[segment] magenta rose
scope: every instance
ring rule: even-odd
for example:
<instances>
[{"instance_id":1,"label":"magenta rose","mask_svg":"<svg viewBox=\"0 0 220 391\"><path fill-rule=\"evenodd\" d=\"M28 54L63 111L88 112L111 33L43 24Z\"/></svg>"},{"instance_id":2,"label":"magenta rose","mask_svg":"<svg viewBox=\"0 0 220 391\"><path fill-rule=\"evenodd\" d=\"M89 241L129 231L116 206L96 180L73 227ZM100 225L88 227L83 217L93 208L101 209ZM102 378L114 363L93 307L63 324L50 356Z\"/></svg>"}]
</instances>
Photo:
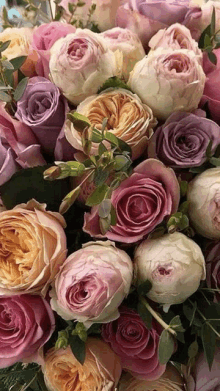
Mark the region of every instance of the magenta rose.
<instances>
[{"instance_id":1,"label":"magenta rose","mask_svg":"<svg viewBox=\"0 0 220 391\"><path fill-rule=\"evenodd\" d=\"M165 0L128 0L125 4L119 7L116 17L116 23L119 27L131 29L132 31L137 33L144 47L148 48L148 43L152 36L158 32L158 30L166 28L175 23L183 23L189 10L191 10L188 0L173 0L169 1ZM197 6L192 8L198 8Z\"/></svg>"},{"instance_id":2,"label":"magenta rose","mask_svg":"<svg viewBox=\"0 0 220 391\"><path fill-rule=\"evenodd\" d=\"M162 126L158 127L149 142L148 149L148 156L154 158L156 157L164 163L164 164L174 168L184 168L201 165L207 160L206 151L210 141L212 141L212 155L220 143L220 127L214 122L208 119L189 113L177 112L170 115L170 116Z\"/></svg>"},{"instance_id":3,"label":"magenta rose","mask_svg":"<svg viewBox=\"0 0 220 391\"><path fill-rule=\"evenodd\" d=\"M0 186L4 183L9 180L14 173L21 168L26 168L46 164L40 151L40 146L31 129L27 126L12 118L6 111L4 107L4 103L0 103Z\"/></svg>"},{"instance_id":4,"label":"magenta rose","mask_svg":"<svg viewBox=\"0 0 220 391\"><path fill-rule=\"evenodd\" d=\"M147 159L138 165L134 170L132 175L124 181L121 184L117 189L113 191L111 201L116 211L117 219L116 225L110 227L105 236L111 240L126 243L134 243L144 238L148 234L169 215L177 211L180 196L179 191L179 185L177 179L173 170L164 166L162 162L154 159ZM102 237L100 230L99 223L98 207L94 206L90 213L85 214L83 230L92 236L97 237Z\"/></svg>"},{"instance_id":5,"label":"magenta rose","mask_svg":"<svg viewBox=\"0 0 220 391\"><path fill-rule=\"evenodd\" d=\"M219 292L215 292L215 297L218 302L220 302L220 246L220 241L216 242L212 242L207 245L205 250L205 254L206 266L207 276L206 278L208 287L214 289L218 289L219 291Z\"/></svg>"},{"instance_id":6,"label":"magenta rose","mask_svg":"<svg viewBox=\"0 0 220 391\"><path fill-rule=\"evenodd\" d=\"M49 22L51 23L44 24L40 26L34 30L32 45L33 50L37 52L38 58L35 68L37 75L49 78L49 67L50 53L50 49L57 40L71 33L75 33L75 27L69 24L58 22Z\"/></svg>"},{"instance_id":7,"label":"magenta rose","mask_svg":"<svg viewBox=\"0 0 220 391\"><path fill-rule=\"evenodd\" d=\"M8 296L0 296L0 343L1 347L0 352L0 368L7 367L17 362L27 358L34 361L37 359L37 355L38 349L44 345L50 338L55 328L55 321L53 313L47 301L40 296L25 294L24 295Z\"/></svg>"},{"instance_id":8,"label":"magenta rose","mask_svg":"<svg viewBox=\"0 0 220 391\"><path fill-rule=\"evenodd\" d=\"M120 312L120 317L116 320L102 326L102 337L109 344L112 349L121 359L122 368L127 370L134 376L141 379L154 380L158 379L165 371L167 365L160 365L158 357L158 346L161 329L160 325L153 319L151 329L148 329L138 313L126 307L121 307Z\"/></svg>"}]
</instances>

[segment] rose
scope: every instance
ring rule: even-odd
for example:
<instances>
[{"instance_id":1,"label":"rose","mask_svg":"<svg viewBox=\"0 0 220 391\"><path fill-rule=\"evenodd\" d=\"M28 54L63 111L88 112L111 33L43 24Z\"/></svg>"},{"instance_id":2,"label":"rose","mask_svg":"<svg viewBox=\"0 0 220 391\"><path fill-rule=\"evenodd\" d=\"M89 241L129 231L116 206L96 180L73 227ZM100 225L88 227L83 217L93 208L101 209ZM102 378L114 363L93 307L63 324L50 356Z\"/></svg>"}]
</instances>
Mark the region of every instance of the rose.
<instances>
[{"instance_id":1,"label":"rose","mask_svg":"<svg viewBox=\"0 0 220 391\"><path fill-rule=\"evenodd\" d=\"M103 31L115 27L115 19L117 10L120 4L120 0L113 0L115 1L107 0L85 0L83 7L77 7L74 13L74 20L77 20L78 24L81 22L83 23L84 27L88 27L88 24L91 24L91 22L98 25L98 30ZM69 1L67 0L63 0L58 4L63 7L64 11L65 11L63 15L68 23L71 17L68 5L70 3L75 6L78 1L74 0ZM94 5L96 6L92 13L90 19L88 16L90 12L89 12Z\"/></svg>"},{"instance_id":2,"label":"rose","mask_svg":"<svg viewBox=\"0 0 220 391\"><path fill-rule=\"evenodd\" d=\"M64 38L59 39L53 46L51 49L51 56L49 65L52 79L55 84L62 90L64 95L74 104L77 105L87 97L97 92L100 86L109 78L115 76L120 75L122 67L122 54L118 52L113 53L109 48L103 37L87 29L77 29L75 34L70 34Z\"/></svg>"},{"instance_id":3,"label":"rose","mask_svg":"<svg viewBox=\"0 0 220 391\"><path fill-rule=\"evenodd\" d=\"M187 380L187 391L219 391L220 387L220 374L219 370L220 360L220 348L216 347L214 358L212 366L210 371L207 361L203 352L199 356L196 361L195 365L193 368L193 376L188 376L186 380Z\"/></svg>"},{"instance_id":4,"label":"rose","mask_svg":"<svg viewBox=\"0 0 220 391\"><path fill-rule=\"evenodd\" d=\"M11 41L7 49L2 52L2 55L7 57L9 61L15 57L24 56L28 56L21 68L21 70L25 76L31 77L35 75L35 69L36 57L35 53L31 53L31 44L33 37L33 29L26 27L20 28L7 28L2 32L0 34L0 41L4 42Z\"/></svg>"},{"instance_id":5,"label":"rose","mask_svg":"<svg viewBox=\"0 0 220 391\"><path fill-rule=\"evenodd\" d=\"M167 27L175 23L180 23L184 22L187 13L189 9L189 1L185 0L184 1L176 0L178 1L173 0L169 1L165 0L158 1L140 0L129 0L123 5L119 8L116 17L116 25L117 25L123 28L128 28L137 33L143 44L146 49L150 38L159 30Z\"/></svg>"},{"instance_id":6,"label":"rose","mask_svg":"<svg viewBox=\"0 0 220 391\"><path fill-rule=\"evenodd\" d=\"M187 198L189 205L189 216L192 223L196 231L203 236L212 239L219 239L220 237L220 168L218 167L216 168L212 168L205 171L201 174L196 176L189 184L188 189Z\"/></svg>"},{"instance_id":7,"label":"rose","mask_svg":"<svg viewBox=\"0 0 220 391\"><path fill-rule=\"evenodd\" d=\"M116 211L117 220L116 225L110 227L105 236L111 240L127 243L134 243L144 238L149 233L169 215L176 212L179 202L179 184L173 170L165 167L162 162L154 159L148 159L136 166L131 176L122 182L120 186L112 193L111 201ZM85 214L83 230L93 236L101 238L99 224L98 207L93 207L90 213Z\"/></svg>"},{"instance_id":8,"label":"rose","mask_svg":"<svg viewBox=\"0 0 220 391\"><path fill-rule=\"evenodd\" d=\"M37 76L30 79L23 95L17 104L16 118L30 127L39 141L43 148L48 153L52 153L55 147L57 139L65 120L65 111L67 111L67 104L65 98L61 95L59 90L55 85L45 78Z\"/></svg>"},{"instance_id":9,"label":"rose","mask_svg":"<svg viewBox=\"0 0 220 391\"><path fill-rule=\"evenodd\" d=\"M22 204L18 205L12 209L4 211L0 213L0 250L1 258L0 281L0 295L12 295L28 293L41 293L45 295L49 285L58 272L66 257L66 238L64 230L65 222L63 218L59 213L46 211L46 204L40 204L33 199L26 204ZM10 261L10 269L9 266L9 259Z\"/></svg>"},{"instance_id":10,"label":"rose","mask_svg":"<svg viewBox=\"0 0 220 391\"><path fill-rule=\"evenodd\" d=\"M212 146L211 151L213 155L220 142L220 128L216 123L208 119L189 113L176 112L170 115L170 116L163 125L157 128L152 138L150 139L148 147L148 157L156 157L165 164L174 168L184 168L201 165L207 160L206 151L211 140L212 142Z\"/></svg>"},{"instance_id":11,"label":"rose","mask_svg":"<svg viewBox=\"0 0 220 391\"><path fill-rule=\"evenodd\" d=\"M158 357L158 351L159 337L161 333L161 327L157 322L153 320L151 329L148 329L138 313L126 307L122 307L120 310L120 317L114 321L102 326L102 336L105 341L108 342L112 349L121 359L122 368L127 370L134 376L141 379L154 380L159 378L164 372L166 368L166 365L160 365Z\"/></svg>"},{"instance_id":12,"label":"rose","mask_svg":"<svg viewBox=\"0 0 220 391\"><path fill-rule=\"evenodd\" d=\"M4 368L24 359L32 357L31 361L35 361L34 354L37 358L37 350L41 347L49 340L55 328L55 321L53 313L49 305L46 300L39 296L24 294L25 295L5 296L0 296L0 316L1 320L0 327L0 341L1 345L0 356L0 368Z\"/></svg>"},{"instance_id":13,"label":"rose","mask_svg":"<svg viewBox=\"0 0 220 391\"><path fill-rule=\"evenodd\" d=\"M178 23L176 23L165 29L159 30L151 39L149 43L149 47L154 50L160 47L164 49L171 49L173 50L186 49L194 51L198 58L198 62L202 60L202 51L198 47L198 43L193 39L189 30L184 26Z\"/></svg>"},{"instance_id":14,"label":"rose","mask_svg":"<svg viewBox=\"0 0 220 391\"><path fill-rule=\"evenodd\" d=\"M141 243L134 253L135 265L138 285L148 279L152 284L152 289L146 294L150 299L156 302L169 305L182 303L198 289L201 280L204 280L206 275L205 270L205 260L200 248L195 242L179 232L168 234L156 239L148 239Z\"/></svg>"},{"instance_id":15,"label":"rose","mask_svg":"<svg viewBox=\"0 0 220 391\"><path fill-rule=\"evenodd\" d=\"M215 294L215 298L219 303L220 301L220 243L219 241L217 242L212 242L206 246L205 257L206 261L206 265L207 277L206 279L208 287L212 289L219 290L214 292Z\"/></svg>"},{"instance_id":16,"label":"rose","mask_svg":"<svg viewBox=\"0 0 220 391\"><path fill-rule=\"evenodd\" d=\"M185 390L182 377L181 377L180 373L176 370L174 366L168 364L164 373L159 379L153 381L141 380L134 377L127 373L122 374L119 385L119 391L183 391Z\"/></svg>"},{"instance_id":17,"label":"rose","mask_svg":"<svg viewBox=\"0 0 220 391\"><path fill-rule=\"evenodd\" d=\"M110 30L108 30L101 34L105 39L109 46L112 51L120 50L123 54L123 68L122 72L123 76L126 81L128 80L130 71L132 70L135 64L145 56L145 52L141 42L136 34L129 30L117 27Z\"/></svg>"},{"instance_id":18,"label":"rose","mask_svg":"<svg viewBox=\"0 0 220 391\"><path fill-rule=\"evenodd\" d=\"M75 32L75 27L69 24L58 22L49 22L51 23L44 24L35 29L33 35L32 48L36 51L38 56L38 60L36 66L36 71L38 75L44 77L49 78L49 70L50 50L49 50L58 39L64 37L69 34Z\"/></svg>"},{"instance_id":19,"label":"rose","mask_svg":"<svg viewBox=\"0 0 220 391\"><path fill-rule=\"evenodd\" d=\"M51 303L52 308L61 316L67 320L76 319L89 327L93 322L108 322L115 319L119 316L118 307L129 292L132 278L132 273L133 269L131 260L125 252L116 248L112 242L90 242L84 245L83 248L73 253L67 258L55 280L53 288L50 294L52 298Z\"/></svg>"},{"instance_id":20,"label":"rose","mask_svg":"<svg viewBox=\"0 0 220 391\"><path fill-rule=\"evenodd\" d=\"M199 40L200 37L202 33L205 29L211 22L211 18L213 10L214 7L215 9L216 20L215 27L215 32L217 32L220 28L220 6L218 2L218 1L210 1L202 3L201 8L194 12L189 12L186 19L184 24L189 28L194 38L194 39Z\"/></svg>"},{"instance_id":21,"label":"rose","mask_svg":"<svg viewBox=\"0 0 220 391\"><path fill-rule=\"evenodd\" d=\"M38 143L34 135L29 127L12 118L6 111L4 107L4 103L0 103L0 173L0 185L1 185L10 179L13 174L20 168L25 168L40 165L46 164L40 151L40 146L36 144Z\"/></svg>"},{"instance_id":22,"label":"rose","mask_svg":"<svg viewBox=\"0 0 220 391\"><path fill-rule=\"evenodd\" d=\"M107 129L116 136L129 144L132 149L132 158L136 159L143 153L147 146L149 138L152 136L154 128L157 122L153 116L152 111L148 106L143 104L137 95L134 94L127 90L119 88L120 89L108 89L98 95L94 95L84 100L77 108L77 112L87 117L96 128L100 130L102 129L102 123L104 118L108 118ZM71 122L67 119L66 123L65 132L68 141L75 149L83 150L82 141L82 135L76 130ZM98 154L98 145L93 142L90 154Z\"/></svg>"},{"instance_id":23,"label":"rose","mask_svg":"<svg viewBox=\"0 0 220 391\"><path fill-rule=\"evenodd\" d=\"M205 82L205 75L201 65L200 65L194 52L186 49L169 51L158 47L151 55L147 56L137 63L130 75L128 82L129 87L140 97L143 102L151 107L155 116L161 119L166 119L169 115L175 111L192 111L197 108L203 93Z\"/></svg>"},{"instance_id":24,"label":"rose","mask_svg":"<svg viewBox=\"0 0 220 391\"><path fill-rule=\"evenodd\" d=\"M121 365L119 359L106 343L98 339L89 337L86 343L86 355L84 364L82 366L75 357L69 346L65 349L50 349L45 358L43 368L45 383L50 391L69 391L71 386L71 390L79 389L102 391L114 391L118 383L121 373Z\"/></svg>"}]
</instances>

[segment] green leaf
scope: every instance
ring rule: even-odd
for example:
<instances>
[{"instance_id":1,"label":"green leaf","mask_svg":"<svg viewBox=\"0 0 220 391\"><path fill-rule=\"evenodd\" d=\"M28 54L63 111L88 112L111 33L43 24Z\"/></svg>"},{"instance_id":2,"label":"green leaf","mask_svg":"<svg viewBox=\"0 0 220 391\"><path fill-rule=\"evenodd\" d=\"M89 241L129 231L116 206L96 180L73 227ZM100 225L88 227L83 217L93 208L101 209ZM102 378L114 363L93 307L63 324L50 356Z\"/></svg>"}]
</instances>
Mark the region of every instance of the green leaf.
<instances>
[{"instance_id":1,"label":"green leaf","mask_svg":"<svg viewBox=\"0 0 220 391\"><path fill-rule=\"evenodd\" d=\"M203 172L207 169L206 168L203 164L202 166L196 167L191 167L189 170L189 172L198 174Z\"/></svg>"},{"instance_id":2,"label":"green leaf","mask_svg":"<svg viewBox=\"0 0 220 391\"><path fill-rule=\"evenodd\" d=\"M117 224L117 216L116 211L113 205L111 205L111 213L110 211L111 219L111 225L114 226Z\"/></svg>"},{"instance_id":3,"label":"green leaf","mask_svg":"<svg viewBox=\"0 0 220 391\"><path fill-rule=\"evenodd\" d=\"M22 79L19 83L14 93L14 97L15 101L17 101L21 99L24 93L28 83L29 78L27 77L26 77Z\"/></svg>"},{"instance_id":4,"label":"green leaf","mask_svg":"<svg viewBox=\"0 0 220 391\"><path fill-rule=\"evenodd\" d=\"M99 222L100 230L103 236L104 235L105 235L108 230L110 229L111 223L111 216L109 215L105 218L99 218Z\"/></svg>"},{"instance_id":5,"label":"green leaf","mask_svg":"<svg viewBox=\"0 0 220 391\"><path fill-rule=\"evenodd\" d=\"M208 34L205 34L204 41L205 48L208 48L206 47L211 46L211 39Z\"/></svg>"},{"instance_id":6,"label":"green leaf","mask_svg":"<svg viewBox=\"0 0 220 391\"><path fill-rule=\"evenodd\" d=\"M187 194L188 186L188 182L186 181L181 181L180 184L180 191L181 197L183 197Z\"/></svg>"},{"instance_id":7,"label":"green leaf","mask_svg":"<svg viewBox=\"0 0 220 391\"><path fill-rule=\"evenodd\" d=\"M8 69L4 71L4 76L7 83L12 87L14 86L13 72L15 71L11 70Z\"/></svg>"},{"instance_id":8,"label":"green leaf","mask_svg":"<svg viewBox=\"0 0 220 391\"><path fill-rule=\"evenodd\" d=\"M152 316L151 314L140 300L138 303L137 310L140 316L144 322L147 328L150 329L152 328Z\"/></svg>"},{"instance_id":9,"label":"green leaf","mask_svg":"<svg viewBox=\"0 0 220 391\"><path fill-rule=\"evenodd\" d=\"M214 157L210 158L209 162L213 165L217 167L220 166L220 158L217 158Z\"/></svg>"},{"instance_id":10,"label":"green leaf","mask_svg":"<svg viewBox=\"0 0 220 391\"><path fill-rule=\"evenodd\" d=\"M86 357L86 347L85 342L84 342L80 339L78 335L70 335L69 340L70 345L72 352L77 360L79 361L81 365L83 365Z\"/></svg>"},{"instance_id":11,"label":"green leaf","mask_svg":"<svg viewBox=\"0 0 220 391\"><path fill-rule=\"evenodd\" d=\"M82 133L84 130L86 128L91 126L91 124L87 117L83 115L76 112L72 113L67 113L67 119L68 119L73 123L74 127L78 132Z\"/></svg>"},{"instance_id":12,"label":"green leaf","mask_svg":"<svg viewBox=\"0 0 220 391\"><path fill-rule=\"evenodd\" d=\"M158 350L159 360L160 364L164 365L168 362L174 351L175 347L174 339L171 334L168 330L164 329L162 332L160 337Z\"/></svg>"},{"instance_id":13,"label":"green leaf","mask_svg":"<svg viewBox=\"0 0 220 391\"><path fill-rule=\"evenodd\" d=\"M0 49L0 53L1 53L8 48L11 42L10 40L6 41L5 42L1 44Z\"/></svg>"},{"instance_id":14,"label":"green leaf","mask_svg":"<svg viewBox=\"0 0 220 391\"><path fill-rule=\"evenodd\" d=\"M14 70L14 68L11 62L7 60L3 60L2 62L2 66L6 69L10 70Z\"/></svg>"},{"instance_id":15,"label":"green leaf","mask_svg":"<svg viewBox=\"0 0 220 391\"><path fill-rule=\"evenodd\" d=\"M213 140L210 140L206 150L206 156L207 158L211 158L212 154L212 152Z\"/></svg>"},{"instance_id":16,"label":"green leaf","mask_svg":"<svg viewBox=\"0 0 220 391\"><path fill-rule=\"evenodd\" d=\"M186 214L188 211L189 205L189 201L185 201L181 204L180 205L178 211L179 211L184 214Z\"/></svg>"},{"instance_id":17,"label":"green leaf","mask_svg":"<svg viewBox=\"0 0 220 391\"><path fill-rule=\"evenodd\" d=\"M217 58L215 54L216 53L210 52L208 52L208 57L211 62L215 65L217 64Z\"/></svg>"},{"instance_id":18,"label":"green leaf","mask_svg":"<svg viewBox=\"0 0 220 391\"><path fill-rule=\"evenodd\" d=\"M182 332L186 331L185 330L182 325L181 320L179 315L175 316L170 322L169 325L174 329L176 330L174 331Z\"/></svg>"},{"instance_id":19,"label":"green leaf","mask_svg":"<svg viewBox=\"0 0 220 391\"><path fill-rule=\"evenodd\" d=\"M101 142L99 145L98 152L99 156L100 156L107 151L107 149L103 143Z\"/></svg>"},{"instance_id":20,"label":"green leaf","mask_svg":"<svg viewBox=\"0 0 220 391\"><path fill-rule=\"evenodd\" d=\"M199 348L197 340L193 341L190 345L188 349L188 355L190 359L195 358L198 352Z\"/></svg>"},{"instance_id":21,"label":"green leaf","mask_svg":"<svg viewBox=\"0 0 220 391\"><path fill-rule=\"evenodd\" d=\"M116 171L120 171L120 170L124 169L125 172L126 170L131 164L132 163L130 159L123 155L116 155L115 158L115 169Z\"/></svg>"},{"instance_id":22,"label":"green leaf","mask_svg":"<svg viewBox=\"0 0 220 391\"><path fill-rule=\"evenodd\" d=\"M210 38L211 36L211 24L209 24L202 33L200 37L199 42L198 44L200 49L204 49L205 47L205 39L206 33Z\"/></svg>"},{"instance_id":23,"label":"green leaf","mask_svg":"<svg viewBox=\"0 0 220 391\"><path fill-rule=\"evenodd\" d=\"M105 81L105 83L99 88L98 93L98 94L105 90L109 88L122 88L131 91L131 90L126 83L125 84L122 80L115 76L112 77Z\"/></svg>"},{"instance_id":24,"label":"green leaf","mask_svg":"<svg viewBox=\"0 0 220 391\"><path fill-rule=\"evenodd\" d=\"M11 98L10 95L9 95L6 93L2 91L0 91L0 101L7 102L11 102Z\"/></svg>"},{"instance_id":25,"label":"green leaf","mask_svg":"<svg viewBox=\"0 0 220 391\"><path fill-rule=\"evenodd\" d=\"M92 132L91 141L95 143L99 143L102 142L103 138L102 133L98 130L94 128L93 127Z\"/></svg>"},{"instance_id":26,"label":"green leaf","mask_svg":"<svg viewBox=\"0 0 220 391\"><path fill-rule=\"evenodd\" d=\"M106 128L108 122L108 118L107 117L103 119L102 124L102 134L103 134Z\"/></svg>"},{"instance_id":27,"label":"green leaf","mask_svg":"<svg viewBox=\"0 0 220 391\"><path fill-rule=\"evenodd\" d=\"M194 325L201 328L202 324L201 320L197 317L196 316L197 303L195 301L192 307L185 303L183 305L183 312L185 316L188 320L190 322L190 326Z\"/></svg>"},{"instance_id":28,"label":"green leaf","mask_svg":"<svg viewBox=\"0 0 220 391\"><path fill-rule=\"evenodd\" d=\"M207 323L205 323L204 325L203 323L201 337L206 360L209 366L210 371L211 369L214 358L215 350L216 335L212 329L211 329Z\"/></svg>"},{"instance_id":29,"label":"green leaf","mask_svg":"<svg viewBox=\"0 0 220 391\"><path fill-rule=\"evenodd\" d=\"M144 296L151 290L152 286L152 284L150 280L146 280L137 287L137 291L139 295Z\"/></svg>"},{"instance_id":30,"label":"green leaf","mask_svg":"<svg viewBox=\"0 0 220 391\"><path fill-rule=\"evenodd\" d=\"M184 213L183 215L179 222L178 223L178 227L181 231L185 229L189 226L189 219Z\"/></svg>"},{"instance_id":31,"label":"green leaf","mask_svg":"<svg viewBox=\"0 0 220 391\"><path fill-rule=\"evenodd\" d=\"M107 199L103 200L99 206L99 211L98 209L99 217L104 218L108 217L110 215L111 211L112 203L111 205L111 201L110 199Z\"/></svg>"},{"instance_id":32,"label":"green leaf","mask_svg":"<svg viewBox=\"0 0 220 391\"><path fill-rule=\"evenodd\" d=\"M105 197L108 190L109 190L109 186L104 183L100 186L97 187L94 191L88 198L86 202L87 207L88 206L92 206L97 205L101 203Z\"/></svg>"},{"instance_id":33,"label":"green leaf","mask_svg":"<svg viewBox=\"0 0 220 391\"><path fill-rule=\"evenodd\" d=\"M104 170L100 167L99 167L95 170L94 179L95 186L101 186L107 179L109 175L109 172L108 172Z\"/></svg>"},{"instance_id":34,"label":"green leaf","mask_svg":"<svg viewBox=\"0 0 220 391\"><path fill-rule=\"evenodd\" d=\"M160 237L164 235L166 231L165 227L163 226L159 226L157 227L148 235L148 239L155 239Z\"/></svg>"},{"instance_id":35,"label":"green leaf","mask_svg":"<svg viewBox=\"0 0 220 391\"><path fill-rule=\"evenodd\" d=\"M69 161L65 164L67 164L67 166L69 166L71 170L70 171L70 176L80 176L84 173L85 169L85 168L84 164L76 161Z\"/></svg>"},{"instance_id":36,"label":"green leaf","mask_svg":"<svg viewBox=\"0 0 220 391\"><path fill-rule=\"evenodd\" d=\"M211 18L211 35L213 36L215 34L216 24L216 19L215 8L213 5L213 10Z\"/></svg>"},{"instance_id":37,"label":"green leaf","mask_svg":"<svg viewBox=\"0 0 220 391\"><path fill-rule=\"evenodd\" d=\"M114 146L118 147L119 145L118 138L113 134L109 132L105 132L104 135L104 139L108 141Z\"/></svg>"},{"instance_id":38,"label":"green leaf","mask_svg":"<svg viewBox=\"0 0 220 391\"><path fill-rule=\"evenodd\" d=\"M27 57L28 56L21 56L14 58L10 60L10 61L14 68L14 71L20 68L24 63Z\"/></svg>"}]
</instances>

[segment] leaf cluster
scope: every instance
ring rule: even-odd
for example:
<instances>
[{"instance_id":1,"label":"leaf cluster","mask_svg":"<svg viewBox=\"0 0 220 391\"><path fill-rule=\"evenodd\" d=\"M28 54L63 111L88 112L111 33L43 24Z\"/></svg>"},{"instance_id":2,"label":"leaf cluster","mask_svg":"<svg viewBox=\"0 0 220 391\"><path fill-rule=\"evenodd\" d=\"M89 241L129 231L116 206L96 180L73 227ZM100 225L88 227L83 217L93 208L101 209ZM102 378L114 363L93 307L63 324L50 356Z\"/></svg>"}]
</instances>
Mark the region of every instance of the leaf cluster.
<instances>
[{"instance_id":1,"label":"leaf cluster","mask_svg":"<svg viewBox=\"0 0 220 391\"><path fill-rule=\"evenodd\" d=\"M209 59L215 66L217 63L217 58L213 50L220 48L220 35L218 30L216 33L216 19L215 6L213 6L213 10L211 18L211 22L205 29L202 33L199 40L199 48L203 50L202 51L207 53Z\"/></svg>"},{"instance_id":2,"label":"leaf cluster","mask_svg":"<svg viewBox=\"0 0 220 391\"><path fill-rule=\"evenodd\" d=\"M26 364L19 362L11 366L6 368L0 369L0 385L2 384L1 391L9 391L7 390L16 391L47 391L46 385L45 385L42 372L39 365L34 363Z\"/></svg>"}]
</instances>

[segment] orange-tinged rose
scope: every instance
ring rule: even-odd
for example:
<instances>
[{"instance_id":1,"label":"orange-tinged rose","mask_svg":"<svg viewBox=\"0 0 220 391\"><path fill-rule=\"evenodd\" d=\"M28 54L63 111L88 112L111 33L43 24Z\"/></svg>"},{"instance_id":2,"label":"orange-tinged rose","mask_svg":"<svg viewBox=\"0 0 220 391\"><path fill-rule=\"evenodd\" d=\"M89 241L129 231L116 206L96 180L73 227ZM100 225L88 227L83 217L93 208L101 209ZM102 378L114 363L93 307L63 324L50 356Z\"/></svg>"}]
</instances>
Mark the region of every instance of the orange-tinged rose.
<instances>
[{"instance_id":1,"label":"orange-tinged rose","mask_svg":"<svg viewBox=\"0 0 220 391\"><path fill-rule=\"evenodd\" d=\"M7 49L2 52L2 55L7 57L9 61L14 58L21 56L28 56L21 68L22 72L28 77L32 77L35 73L35 64L38 58L36 54L30 47L33 37L33 28L24 27L22 28L8 28L4 30L4 31L0 33L0 41L4 42L11 41Z\"/></svg>"},{"instance_id":2,"label":"orange-tinged rose","mask_svg":"<svg viewBox=\"0 0 220 391\"><path fill-rule=\"evenodd\" d=\"M65 221L59 213L46 211L46 204L40 204L33 199L26 204L20 204L11 210L7 210L0 213L0 295L10 295L26 293L41 293L45 295L50 282L53 281L66 257L66 238L64 230L65 225Z\"/></svg>"},{"instance_id":3,"label":"orange-tinged rose","mask_svg":"<svg viewBox=\"0 0 220 391\"><path fill-rule=\"evenodd\" d=\"M139 157L145 150L149 139L153 133L153 128L156 126L157 122L153 115L152 110L146 105L142 103L138 96L127 90L119 88L120 89L109 89L98 95L94 95L81 102L76 111L89 119L92 125L101 131L103 119L108 117L107 130L130 145L132 152L132 158L135 159ZM65 131L67 139L74 148L82 150L82 143L81 134L77 132L72 123L67 119ZM91 154L97 154L98 150L98 144L93 143L91 151Z\"/></svg>"},{"instance_id":4,"label":"orange-tinged rose","mask_svg":"<svg viewBox=\"0 0 220 391\"><path fill-rule=\"evenodd\" d=\"M43 368L46 385L50 391L114 391L118 383L121 373L121 367L120 360L105 342L94 338L88 338L86 345L86 358L83 365L80 364L74 356L70 348L56 350L52 348L46 355Z\"/></svg>"}]
</instances>

